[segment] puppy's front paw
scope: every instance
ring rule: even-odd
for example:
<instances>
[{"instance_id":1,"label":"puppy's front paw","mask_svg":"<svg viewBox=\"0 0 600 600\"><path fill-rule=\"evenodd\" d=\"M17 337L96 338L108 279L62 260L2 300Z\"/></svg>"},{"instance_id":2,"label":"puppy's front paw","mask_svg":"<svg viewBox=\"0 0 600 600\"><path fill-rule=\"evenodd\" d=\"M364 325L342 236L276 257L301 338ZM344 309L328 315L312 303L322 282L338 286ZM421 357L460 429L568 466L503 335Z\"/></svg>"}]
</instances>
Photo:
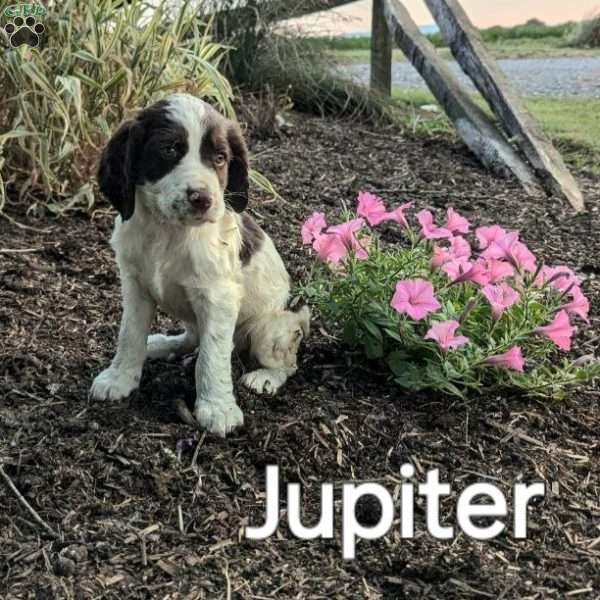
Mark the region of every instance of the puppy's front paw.
<instances>
[{"instance_id":1,"label":"puppy's front paw","mask_svg":"<svg viewBox=\"0 0 600 600\"><path fill-rule=\"evenodd\" d=\"M288 376L286 369L269 369L261 368L243 375L240 380L243 385L249 389L259 394L263 394L274 395L286 381Z\"/></svg>"},{"instance_id":2,"label":"puppy's front paw","mask_svg":"<svg viewBox=\"0 0 600 600\"><path fill-rule=\"evenodd\" d=\"M117 369L109 368L102 372L95 378L90 391L90 398L97 400L121 400L128 397L139 385L139 376L135 376L130 373L116 370Z\"/></svg>"},{"instance_id":3,"label":"puppy's front paw","mask_svg":"<svg viewBox=\"0 0 600 600\"><path fill-rule=\"evenodd\" d=\"M232 395L232 397L225 400L197 400L194 410L194 415L201 426L208 431L222 437L224 437L235 429L243 425L244 419L242 412Z\"/></svg>"}]
</instances>

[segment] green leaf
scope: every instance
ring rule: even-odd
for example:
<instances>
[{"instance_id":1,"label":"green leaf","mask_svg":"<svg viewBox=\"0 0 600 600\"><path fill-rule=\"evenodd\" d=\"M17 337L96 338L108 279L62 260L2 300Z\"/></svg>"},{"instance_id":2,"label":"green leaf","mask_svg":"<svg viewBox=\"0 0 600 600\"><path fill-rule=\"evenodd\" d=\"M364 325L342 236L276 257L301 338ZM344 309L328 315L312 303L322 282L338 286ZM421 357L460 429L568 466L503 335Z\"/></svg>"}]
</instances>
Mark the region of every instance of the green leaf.
<instances>
[{"instance_id":1,"label":"green leaf","mask_svg":"<svg viewBox=\"0 0 600 600\"><path fill-rule=\"evenodd\" d=\"M343 331L343 340L350 346L354 346L360 341L359 332L354 321L348 321L344 324Z\"/></svg>"},{"instance_id":2,"label":"green leaf","mask_svg":"<svg viewBox=\"0 0 600 600\"><path fill-rule=\"evenodd\" d=\"M362 323L369 334L374 338L381 342L383 341L383 337L381 332L379 328L371 321L367 318L362 320Z\"/></svg>"},{"instance_id":3,"label":"green leaf","mask_svg":"<svg viewBox=\"0 0 600 600\"><path fill-rule=\"evenodd\" d=\"M367 358L371 360L374 360L382 358L384 354L384 349L382 340L373 337L369 335L364 339L364 346Z\"/></svg>"}]
</instances>

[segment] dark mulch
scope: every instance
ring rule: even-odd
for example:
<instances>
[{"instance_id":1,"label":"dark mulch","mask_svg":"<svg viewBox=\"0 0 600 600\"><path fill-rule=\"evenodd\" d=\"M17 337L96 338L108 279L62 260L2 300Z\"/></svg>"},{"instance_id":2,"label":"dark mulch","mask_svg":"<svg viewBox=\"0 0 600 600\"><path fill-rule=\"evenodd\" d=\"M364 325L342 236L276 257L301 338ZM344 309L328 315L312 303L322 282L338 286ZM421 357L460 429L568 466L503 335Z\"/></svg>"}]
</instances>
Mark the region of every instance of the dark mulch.
<instances>
[{"instance_id":1,"label":"dark mulch","mask_svg":"<svg viewBox=\"0 0 600 600\"><path fill-rule=\"evenodd\" d=\"M301 372L272 400L238 390L247 425L225 441L206 436L181 423L173 406L177 397L193 402L193 372L181 363L155 362L147 365L139 394L122 404L88 403L87 392L94 375L107 364L114 349L120 314L118 280L108 243L111 217L27 221L48 233L23 230L0 218L0 454L5 473L59 538L55 540L27 513L5 480L0 479L0 594L5 597L270 598L594 598L600 598L600 390L590 387L556 403L506 396L451 400L435 395L407 395L316 330L303 352ZM308 264L298 238L299 223L316 207L332 212L362 189L380 190L391 203L416 198L421 206L443 207L450 203L478 222L496 221L522 230L525 239L545 260L571 263L584 278L595 317L579 334L578 353L598 352L600 301L600 182L581 178L591 212L577 217L558 200L526 198L514 183L496 180L483 172L461 146L450 141L413 139L397 132L348 123L295 117L295 127L283 138L253 143L257 166L281 189L287 204L254 201L256 212L279 246L296 279ZM400 481L399 466L412 461L421 479L423 471L439 467L441 479L454 483L452 496L443 500L442 516L453 525L456 496L466 485L479 480L495 482L508 492L515 481L545 480L548 496L532 507L529 540L515 540L509 533L491 542L476 542L460 534L453 542L434 541L425 530L423 503L416 507L416 539L400 540L398 523L384 540L359 543L357 561L342 561L339 540L304 542L293 539L284 527L273 540L250 542L241 539L243 525L262 523L265 465L279 464L283 480L303 483L306 514L314 516L319 506L319 483L377 479L393 493ZM357 513L366 524L377 518L377 507L366 501ZM161 329L177 327L162 317Z\"/></svg>"}]
</instances>

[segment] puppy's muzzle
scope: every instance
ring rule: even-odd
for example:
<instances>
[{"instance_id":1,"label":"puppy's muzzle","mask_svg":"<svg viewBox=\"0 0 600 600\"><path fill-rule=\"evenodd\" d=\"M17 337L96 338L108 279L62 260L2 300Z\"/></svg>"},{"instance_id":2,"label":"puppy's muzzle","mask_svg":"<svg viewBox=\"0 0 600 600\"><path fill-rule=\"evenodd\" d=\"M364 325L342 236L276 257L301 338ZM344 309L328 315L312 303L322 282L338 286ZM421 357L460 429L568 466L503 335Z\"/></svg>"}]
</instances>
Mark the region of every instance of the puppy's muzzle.
<instances>
[{"instance_id":1,"label":"puppy's muzzle","mask_svg":"<svg viewBox=\"0 0 600 600\"><path fill-rule=\"evenodd\" d=\"M209 192L198 190L188 190L187 193L188 202L196 213L204 213L208 211L212 204L212 198Z\"/></svg>"}]
</instances>

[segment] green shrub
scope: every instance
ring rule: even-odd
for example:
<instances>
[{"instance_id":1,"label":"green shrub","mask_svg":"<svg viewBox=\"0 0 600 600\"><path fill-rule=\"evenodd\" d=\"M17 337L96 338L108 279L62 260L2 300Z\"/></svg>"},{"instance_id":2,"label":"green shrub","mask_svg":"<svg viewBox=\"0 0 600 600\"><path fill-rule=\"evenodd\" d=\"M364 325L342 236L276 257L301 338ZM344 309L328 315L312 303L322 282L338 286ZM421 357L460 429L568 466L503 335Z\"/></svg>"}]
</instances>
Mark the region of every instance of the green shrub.
<instances>
[{"instance_id":1,"label":"green shrub","mask_svg":"<svg viewBox=\"0 0 600 600\"><path fill-rule=\"evenodd\" d=\"M505 27L497 26L481 30L481 34L484 41L490 43L495 43L503 41L522 39L564 38L571 33L574 26L571 22L551 26L537 23L533 23L511 27Z\"/></svg>"},{"instance_id":2,"label":"green shrub","mask_svg":"<svg viewBox=\"0 0 600 600\"><path fill-rule=\"evenodd\" d=\"M151 7L140 0L133 0L118 7L110 0L65 0L54 4L45 19L47 36L39 50L25 46L5 52L0 64L0 88L6 100L0 117L0 144L1 175L19 176L27 188L30 203L46 195L49 209L61 212L77 205L92 206L94 199L91 183L99 150L110 133L129 111L145 105L161 95L176 90L184 90L209 99L227 114L232 114L230 85L217 69L225 51L208 37L208 27L197 19L198 2L184 2L176 11L164 0ZM0 211L4 200L4 184L0 178Z\"/></svg>"},{"instance_id":3,"label":"green shrub","mask_svg":"<svg viewBox=\"0 0 600 600\"><path fill-rule=\"evenodd\" d=\"M362 351L367 359L380 362L399 385L410 390L431 389L463 397L468 391L489 392L498 387L513 387L535 395L560 397L567 386L586 382L600 375L600 363L588 358L556 361L557 347L569 351L574 330L571 321L576 318L588 320L589 303L581 291L578 279L569 267L544 267L519 239L517 232L507 232L498 226L478 228L475 232L479 250L474 253L466 236L471 224L450 208L444 226L438 228L429 210L417 213L420 229L410 225L405 213L410 204L387 212L380 198L367 193L360 193L357 214L344 214L346 222L329 228L322 213L314 213L302 228L303 243L311 245L319 258L311 278L300 290L300 294L318 310L328 331L340 334L345 343ZM387 245L379 237L376 226L386 221L404 232L406 244Z\"/></svg>"}]
</instances>

